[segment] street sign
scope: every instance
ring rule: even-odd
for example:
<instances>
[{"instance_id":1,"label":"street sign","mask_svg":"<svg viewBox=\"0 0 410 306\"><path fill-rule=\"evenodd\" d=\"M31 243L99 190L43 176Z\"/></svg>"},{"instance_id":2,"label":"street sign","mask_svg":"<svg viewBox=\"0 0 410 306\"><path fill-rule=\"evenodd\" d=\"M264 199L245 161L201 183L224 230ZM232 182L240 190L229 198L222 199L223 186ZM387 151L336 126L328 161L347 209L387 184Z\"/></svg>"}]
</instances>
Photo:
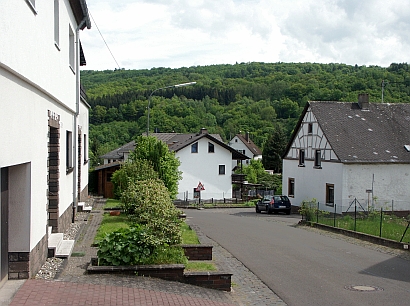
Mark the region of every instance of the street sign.
<instances>
[{"instance_id":1,"label":"street sign","mask_svg":"<svg viewBox=\"0 0 410 306\"><path fill-rule=\"evenodd\" d=\"M196 191L204 191L205 189L203 184L199 181L198 185L196 189Z\"/></svg>"}]
</instances>

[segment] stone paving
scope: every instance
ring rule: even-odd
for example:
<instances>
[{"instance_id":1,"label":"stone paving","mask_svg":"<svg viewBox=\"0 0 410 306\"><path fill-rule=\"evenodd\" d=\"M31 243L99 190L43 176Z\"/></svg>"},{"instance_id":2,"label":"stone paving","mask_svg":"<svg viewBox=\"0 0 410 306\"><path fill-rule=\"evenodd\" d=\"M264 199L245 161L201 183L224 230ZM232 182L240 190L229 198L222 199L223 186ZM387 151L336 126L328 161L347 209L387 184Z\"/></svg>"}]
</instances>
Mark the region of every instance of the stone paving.
<instances>
[{"instance_id":1,"label":"stone paving","mask_svg":"<svg viewBox=\"0 0 410 306\"><path fill-rule=\"evenodd\" d=\"M91 246L96 232L100 224L104 212L102 208L105 202L103 199L95 199L92 212L87 216L87 220L80 220L82 227L77 238L73 253L79 256L72 256L63 264L53 280L28 280L19 290L11 302L10 306L25 305L215 305L219 306L240 305L287 305L277 296L240 262L218 244L202 234L198 228L191 224L198 233L201 243L213 245L213 260L221 271L232 273L233 288L232 292L227 292L204 288L186 284L139 276L126 276L107 274L86 274L86 268L92 257L96 257L97 248Z\"/></svg>"}]
</instances>

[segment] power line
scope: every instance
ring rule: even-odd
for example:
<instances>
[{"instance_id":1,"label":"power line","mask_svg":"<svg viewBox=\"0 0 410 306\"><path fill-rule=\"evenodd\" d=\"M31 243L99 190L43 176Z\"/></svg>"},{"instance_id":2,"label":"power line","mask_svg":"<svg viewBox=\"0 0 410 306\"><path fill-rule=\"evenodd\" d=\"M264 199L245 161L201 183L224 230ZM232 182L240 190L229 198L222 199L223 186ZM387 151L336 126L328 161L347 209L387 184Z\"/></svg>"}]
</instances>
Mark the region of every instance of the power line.
<instances>
[{"instance_id":1,"label":"power line","mask_svg":"<svg viewBox=\"0 0 410 306\"><path fill-rule=\"evenodd\" d=\"M121 68L118 63L110 49L99 28L92 15L90 11L89 12L89 13L100 35L104 42L112 57L117 65L120 70Z\"/></svg>"}]
</instances>

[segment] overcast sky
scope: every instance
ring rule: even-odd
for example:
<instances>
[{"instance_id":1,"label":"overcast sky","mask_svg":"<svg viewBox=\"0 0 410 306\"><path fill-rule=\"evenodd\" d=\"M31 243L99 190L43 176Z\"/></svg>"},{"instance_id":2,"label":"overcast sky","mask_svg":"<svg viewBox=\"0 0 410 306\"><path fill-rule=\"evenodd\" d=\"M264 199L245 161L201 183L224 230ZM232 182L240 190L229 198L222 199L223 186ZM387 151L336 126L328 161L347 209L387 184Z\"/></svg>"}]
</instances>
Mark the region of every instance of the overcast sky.
<instances>
[{"instance_id":1,"label":"overcast sky","mask_svg":"<svg viewBox=\"0 0 410 306\"><path fill-rule=\"evenodd\" d=\"M85 69L100 70L120 68L131 69L149 69L155 67L179 68L199 65L230 64L245 62L309 62L388 66L392 63L409 62L410 48L410 1L405 0L197 0L86 0L92 17L92 29L82 31L80 35L87 63ZM97 25L102 34L118 64L114 60L99 33Z\"/></svg>"}]
</instances>

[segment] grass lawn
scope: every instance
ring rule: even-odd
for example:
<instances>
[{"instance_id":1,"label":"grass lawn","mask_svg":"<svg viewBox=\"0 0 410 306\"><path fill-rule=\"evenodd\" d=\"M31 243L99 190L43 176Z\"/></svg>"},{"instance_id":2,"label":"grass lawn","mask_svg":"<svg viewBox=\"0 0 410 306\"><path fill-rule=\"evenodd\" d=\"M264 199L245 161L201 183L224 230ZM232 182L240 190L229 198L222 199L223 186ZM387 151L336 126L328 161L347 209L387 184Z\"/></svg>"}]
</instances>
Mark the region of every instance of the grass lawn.
<instances>
[{"instance_id":1,"label":"grass lawn","mask_svg":"<svg viewBox=\"0 0 410 306\"><path fill-rule=\"evenodd\" d=\"M108 208L118 208L122 207L120 205L121 202L119 200L113 199L107 199L106 203L103 208L105 209Z\"/></svg>"},{"instance_id":2,"label":"grass lawn","mask_svg":"<svg viewBox=\"0 0 410 306\"><path fill-rule=\"evenodd\" d=\"M94 239L94 243L98 243L105 235L106 234L122 228L128 228L129 226L127 222L127 218L125 214L121 214L118 216L112 216L108 213L104 213L103 219L97 231L96 235Z\"/></svg>"},{"instance_id":3,"label":"grass lawn","mask_svg":"<svg viewBox=\"0 0 410 306\"><path fill-rule=\"evenodd\" d=\"M370 217L365 218L361 217L357 218L356 223L356 231L359 232L375 236L380 236L380 230L382 238L390 239L396 241L400 241L406 229L408 220L385 214L381 220L380 216L374 215ZM340 228L355 231L355 224L354 219L350 216L345 216L341 218L337 218L335 219L327 217L319 216L318 223L334 226ZM408 230L406 234L403 238L403 242L410 242L410 230ZM315 217L312 221L316 221Z\"/></svg>"},{"instance_id":4,"label":"grass lawn","mask_svg":"<svg viewBox=\"0 0 410 306\"><path fill-rule=\"evenodd\" d=\"M189 272L193 272L212 271L217 271L217 269L214 263L212 262L191 261L190 261L185 267L185 270Z\"/></svg>"},{"instance_id":5,"label":"grass lawn","mask_svg":"<svg viewBox=\"0 0 410 306\"><path fill-rule=\"evenodd\" d=\"M127 222L127 218L125 214L121 214L118 216L112 216L108 213L105 213L102 221L100 226L94 239L95 244L105 236L106 234L121 228L128 228L129 226ZM183 221L182 226L182 244L199 244L199 240L197 236L195 231L194 231Z\"/></svg>"}]
</instances>

